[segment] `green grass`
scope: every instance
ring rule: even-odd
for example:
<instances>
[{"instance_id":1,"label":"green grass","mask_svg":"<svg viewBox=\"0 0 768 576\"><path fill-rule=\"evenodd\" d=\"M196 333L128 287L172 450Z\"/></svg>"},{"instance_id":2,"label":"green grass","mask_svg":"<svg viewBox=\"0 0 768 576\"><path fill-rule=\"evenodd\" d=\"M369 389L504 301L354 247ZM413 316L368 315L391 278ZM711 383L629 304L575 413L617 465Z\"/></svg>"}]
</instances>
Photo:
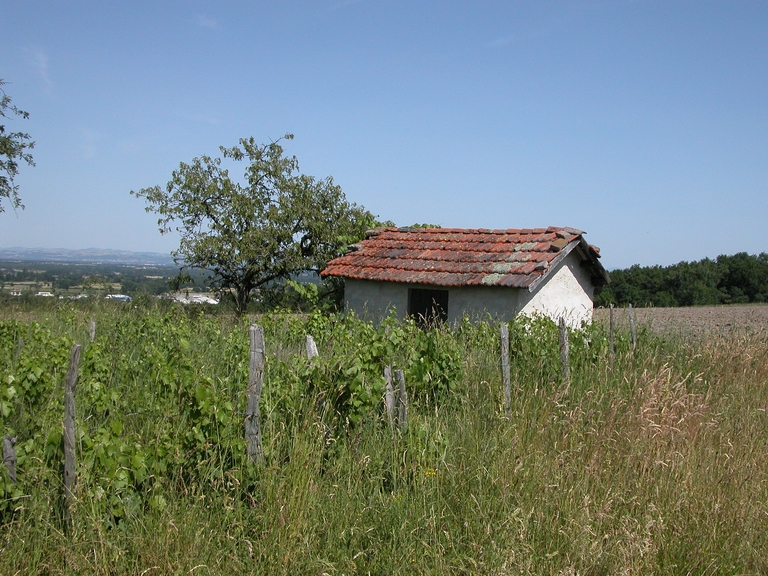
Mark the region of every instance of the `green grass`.
<instances>
[{"instance_id":1,"label":"green grass","mask_svg":"<svg viewBox=\"0 0 768 576\"><path fill-rule=\"evenodd\" d=\"M286 392L304 377L299 364L275 367L301 354L301 331L319 326L317 317L266 317L268 360L262 413L266 462L259 468L204 443L241 433L244 359L232 354L245 340L246 326L224 317L208 318L167 310L109 306L79 308L68 305L42 310L2 311L0 318L21 317L23 327L36 320L51 331L50 339L87 342L88 320L96 319L113 389L120 391L122 414L104 414L88 403L86 383L79 393L78 424L91 432L118 417L124 427L117 439L141 444L145 451L165 434L173 447L184 446L200 453L178 455L185 468L169 466L163 477L138 482L144 503L115 516L103 505L114 485L101 495L95 469L82 473L71 528L60 521L60 491L53 463L28 457L20 472L23 497L10 501L0 529L0 574L248 574L756 574L768 572L768 343L762 334L735 334L697 341L663 340L644 333L634 354L628 352L627 335L622 333L614 366L610 370L602 331L594 329L588 346L579 334L572 334L572 384L566 388L559 382L556 335L549 326L538 326L529 337L514 331L512 416L504 415L495 327L483 326L441 334L461 354L461 374L448 394L415 396L406 432L392 431L375 407L355 426L339 418L320 421L314 398ZM203 444L181 440L195 420L169 413L161 382L174 380L156 366L192 371L190 382L211 378L223 398L232 397L234 421L207 429ZM36 425L15 411L2 422L20 437L33 434ZM178 348L173 335L189 339L187 360L163 364ZM346 350L329 329L317 338L322 350ZM42 411L55 425L60 387ZM17 370L11 350L6 351L4 374ZM144 358L153 349L159 355L155 365ZM164 316L174 320L157 332Z\"/></svg>"}]
</instances>

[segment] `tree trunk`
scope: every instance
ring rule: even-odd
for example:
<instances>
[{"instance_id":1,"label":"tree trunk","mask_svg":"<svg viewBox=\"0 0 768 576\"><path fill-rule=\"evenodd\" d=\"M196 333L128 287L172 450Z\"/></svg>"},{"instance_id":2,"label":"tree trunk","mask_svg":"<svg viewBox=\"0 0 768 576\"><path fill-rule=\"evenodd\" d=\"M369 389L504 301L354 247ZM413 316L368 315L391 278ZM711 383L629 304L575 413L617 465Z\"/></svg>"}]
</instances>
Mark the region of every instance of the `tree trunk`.
<instances>
[{"instance_id":1,"label":"tree trunk","mask_svg":"<svg viewBox=\"0 0 768 576\"><path fill-rule=\"evenodd\" d=\"M237 318L241 318L246 311L247 305L249 300L250 288L246 289L245 287L236 287L235 306L235 311Z\"/></svg>"}]
</instances>

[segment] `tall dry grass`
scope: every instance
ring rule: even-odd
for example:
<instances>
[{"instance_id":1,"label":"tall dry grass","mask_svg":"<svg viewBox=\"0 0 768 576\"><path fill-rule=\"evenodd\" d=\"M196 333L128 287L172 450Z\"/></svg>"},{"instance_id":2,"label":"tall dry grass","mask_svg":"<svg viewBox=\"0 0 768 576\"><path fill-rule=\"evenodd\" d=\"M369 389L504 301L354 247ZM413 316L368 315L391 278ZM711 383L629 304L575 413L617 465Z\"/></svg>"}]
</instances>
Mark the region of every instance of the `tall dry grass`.
<instances>
[{"instance_id":1,"label":"tall dry grass","mask_svg":"<svg viewBox=\"0 0 768 576\"><path fill-rule=\"evenodd\" d=\"M211 574L234 573L263 574L755 574L768 572L768 344L760 334L731 334L698 341L662 340L645 333L635 354L622 347L611 369L601 331L592 332L573 348L587 351L581 360L575 359L570 387L560 384L556 365L556 336L539 335L538 347L555 347L551 354L518 353L513 359L514 392L510 418L504 415L494 327L455 335L462 349L464 370L451 398L412 405L407 432L392 431L377 414L329 437L310 401L294 427L267 424L266 452L282 456L269 461L246 486L236 471L210 470L221 477L216 489L182 484L168 495L164 510L145 510L114 524L107 522L82 492L71 533L65 535L53 514L55 491L40 487L1 528L0 571L4 574Z\"/></svg>"}]
</instances>

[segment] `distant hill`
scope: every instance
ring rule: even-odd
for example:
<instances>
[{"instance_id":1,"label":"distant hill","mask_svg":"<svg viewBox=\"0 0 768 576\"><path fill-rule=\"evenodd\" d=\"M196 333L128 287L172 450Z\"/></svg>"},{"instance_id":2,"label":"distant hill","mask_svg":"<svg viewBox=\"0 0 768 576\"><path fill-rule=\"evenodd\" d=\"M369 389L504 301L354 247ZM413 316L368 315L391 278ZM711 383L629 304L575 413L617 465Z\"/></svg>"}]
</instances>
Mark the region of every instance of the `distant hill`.
<instances>
[{"instance_id":1,"label":"distant hill","mask_svg":"<svg viewBox=\"0 0 768 576\"><path fill-rule=\"evenodd\" d=\"M0 248L0 260L13 261L80 263L111 264L138 265L173 266L173 260L171 256L167 254L148 252L134 252L128 251L91 248L78 250L11 247L12 248Z\"/></svg>"}]
</instances>

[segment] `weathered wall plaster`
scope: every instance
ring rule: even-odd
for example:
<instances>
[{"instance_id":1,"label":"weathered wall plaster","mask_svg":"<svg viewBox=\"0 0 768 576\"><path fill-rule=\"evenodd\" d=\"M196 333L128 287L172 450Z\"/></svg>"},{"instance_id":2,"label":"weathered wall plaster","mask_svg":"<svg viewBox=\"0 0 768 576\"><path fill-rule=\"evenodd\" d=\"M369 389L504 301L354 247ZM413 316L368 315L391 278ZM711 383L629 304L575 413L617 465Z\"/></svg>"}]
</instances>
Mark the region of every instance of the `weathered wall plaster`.
<instances>
[{"instance_id":1,"label":"weathered wall plaster","mask_svg":"<svg viewBox=\"0 0 768 576\"><path fill-rule=\"evenodd\" d=\"M551 271L546 280L533 292L524 289L490 286L449 287L448 322L454 324L466 315L473 319L488 317L508 322L519 313L530 315L543 314L557 320L563 315L569 325L574 326L591 321L592 316L594 288L588 271L582 267L576 253L571 253ZM409 288L431 288L427 285L345 279L346 308L355 312L357 316L370 320L382 319L394 309L401 320L407 313Z\"/></svg>"}]
</instances>

